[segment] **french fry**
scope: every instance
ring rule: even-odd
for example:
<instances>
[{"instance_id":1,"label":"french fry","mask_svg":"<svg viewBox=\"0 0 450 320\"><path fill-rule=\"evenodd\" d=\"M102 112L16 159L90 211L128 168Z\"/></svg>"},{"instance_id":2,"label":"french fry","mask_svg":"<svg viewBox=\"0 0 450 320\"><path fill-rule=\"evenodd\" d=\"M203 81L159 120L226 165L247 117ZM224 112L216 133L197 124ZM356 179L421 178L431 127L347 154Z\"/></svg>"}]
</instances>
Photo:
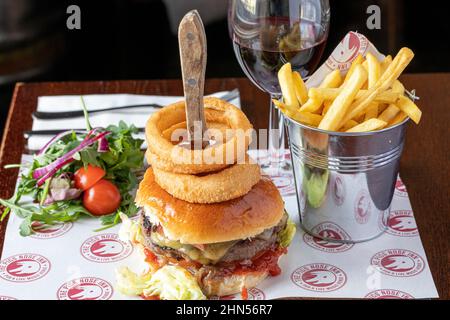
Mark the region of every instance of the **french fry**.
<instances>
[{"instance_id":1,"label":"french fry","mask_svg":"<svg viewBox=\"0 0 450 320\"><path fill-rule=\"evenodd\" d=\"M381 73L381 69L380 64L376 58L371 53L367 53L366 57L368 73L368 88L373 88L376 83L380 77ZM368 120L372 118L376 118L378 115L378 103L374 102L372 102L367 108L367 110L365 116L365 120Z\"/></svg>"},{"instance_id":2,"label":"french fry","mask_svg":"<svg viewBox=\"0 0 450 320\"><path fill-rule=\"evenodd\" d=\"M390 104L378 117L378 119L384 121L388 123L393 120L400 110L395 104Z\"/></svg>"},{"instance_id":3,"label":"french fry","mask_svg":"<svg viewBox=\"0 0 450 320\"><path fill-rule=\"evenodd\" d=\"M294 71L292 75L294 84L294 88L297 98L301 105L305 104L308 98L308 93L307 89L299 72Z\"/></svg>"},{"instance_id":4,"label":"french fry","mask_svg":"<svg viewBox=\"0 0 450 320\"><path fill-rule=\"evenodd\" d=\"M289 116L293 114L294 112L284 103L276 99L272 99L272 101L276 107L280 110L285 114Z\"/></svg>"},{"instance_id":5,"label":"french fry","mask_svg":"<svg viewBox=\"0 0 450 320\"><path fill-rule=\"evenodd\" d=\"M421 117L422 113L415 103L405 96L400 96L396 104L398 108L402 111L408 116L417 124L420 122Z\"/></svg>"},{"instance_id":6,"label":"french fry","mask_svg":"<svg viewBox=\"0 0 450 320\"><path fill-rule=\"evenodd\" d=\"M332 101L328 100L329 101L324 101L324 107L322 111L322 116L323 116L328 112L330 105L331 107Z\"/></svg>"},{"instance_id":7,"label":"french fry","mask_svg":"<svg viewBox=\"0 0 450 320\"><path fill-rule=\"evenodd\" d=\"M356 67L356 66L361 65L364 61L364 57L363 59L362 55L358 54L358 56L353 60L351 65L349 69L343 82L344 83L346 83L350 78L354 71Z\"/></svg>"},{"instance_id":8,"label":"french fry","mask_svg":"<svg viewBox=\"0 0 450 320\"><path fill-rule=\"evenodd\" d=\"M396 80L392 85L392 91L398 93L400 95L404 95L405 88L404 87L402 83L398 80Z\"/></svg>"},{"instance_id":9,"label":"french fry","mask_svg":"<svg viewBox=\"0 0 450 320\"><path fill-rule=\"evenodd\" d=\"M313 98L309 98L304 105L301 106L299 111L302 112L315 112L320 109L321 106L323 102L323 100L319 98L320 99Z\"/></svg>"},{"instance_id":10,"label":"french fry","mask_svg":"<svg viewBox=\"0 0 450 320\"><path fill-rule=\"evenodd\" d=\"M346 131L356 126L357 124L358 126L358 122L355 122L357 121L350 119L352 120L347 121L341 129L341 131Z\"/></svg>"},{"instance_id":11,"label":"french fry","mask_svg":"<svg viewBox=\"0 0 450 320\"><path fill-rule=\"evenodd\" d=\"M319 88L337 88L342 84L343 80L339 70L337 69L333 71L326 76L323 81L320 85Z\"/></svg>"},{"instance_id":12,"label":"french fry","mask_svg":"<svg viewBox=\"0 0 450 320\"><path fill-rule=\"evenodd\" d=\"M304 112L296 111L292 116L293 119L304 124L312 126L317 127L323 118L321 115L315 114L308 112Z\"/></svg>"},{"instance_id":13,"label":"french fry","mask_svg":"<svg viewBox=\"0 0 450 320\"><path fill-rule=\"evenodd\" d=\"M323 81L320 85L319 88L336 88L340 86L342 82L342 78L338 69L336 69L330 73L325 77ZM311 99L311 97L309 97L309 98L305 104L301 106L300 111L303 112L315 112L319 110L322 105L323 101L324 100L320 98L316 99Z\"/></svg>"},{"instance_id":14,"label":"french fry","mask_svg":"<svg viewBox=\"0 0 450 320\"><path fill-rule=\"evenodd\" d=\"M400 111L394 118L391 122L389 122L388 126L392 126L402 122L403 121L407 118L407 114L403 113L405 112Z\"/></svg>"},{"instance_id":15,"label":"french fry","mask_svg":"<svg viewBox=\"0 0 450 320\"><path fill-rule=\"evenodd\" d=\"M367 73L363 67L358 64L355 68L353 73L347 82L343 84L343 89L330 106L328 112L326 112L323 118L318 127L319 129L326 130L335 131L339 129L342 120L348 108L353 101L358 91L362 86L367 79Z\"/></svg>"},{"instance_id":16,"label":"french fry","mask_svg":"<svg viewBox=\"0 0 450 320\"><path fill-rule=\"evenodd\" d=\"M376 102L372 102L367 108L367 110L364 117L364 120L368 120L374 118L376 118L378 115L379 110L378 109L378 105Z\"/></svg>"},{"instance_id":17,"label":"french fry","mask_svg":"<svg viewBox=\"0 0 450 320\"><path fill-rule=\"evenodd\" d=\"M380 115L389 105L390 104L385 103L382 103L383 104L379 104L378 110Z\"/></svg>"},{"instance_id":18,"label":"french fry","mask_svg":"<svg viewBox=\"0 0 450 320\"><path fill-rule=\"evenodd\" d=\"M368 88L372 88L376 83L379 79L381 75L381 68L380 64L375 56L374 57L371 53L367 53L366 58L366 60L368 64Z\"/></svg>"},{"instance_id":19,"label":"french fry","mask_svg":"<svg viewBox=\"0 0 450 320\"><path fill-rule=\"evenodd\" d=\"M296 95L291 65L290 63L285 63L280 69L278 73L278 78L283 97L284 103L291 108L299 108L299 103Z\"/></svg>"},{"instance_id":20,"label":"french fry","mask_svg":"<svg viewBox=\"0 0 450 320\"><path fill-rule=\"evenodd\" d=\"M385 57L383 61L382 61L380 65L381 65L381 73L383 74L387 68L392 62L392 57L393 56L389 55Z\"/></svg>"},{"instance_id":21,"label":"french fry","mask_svg":"<svg viewBox=\"0 0 450 320\"><path fill-rule=\"evenodd\" d=\"M365 61L360 65L362 65L368 73L369 70L368 68L368 64L367 60L363 60Z\"/></svg>"},{"instance_id":22,"label":"french fry","mask_svg":"<svg viewBox=\"0 0 450 320\"><path fill-rule=\"evenodd\" d=\"M372 119L367 120L357 125L350 129L346 130L346 132L364 132L377 130L382 128L386 126L387 122L380 120L376 118L372 118Z\"/></svg>"},{"instance_id":23,"label":"french fry","mask_svg":"<svg viewBox=\"0 0 450 320\"><path fill-rule=\"evenodd\" d=\"M322 120L322 116L321 115L313 114L309 112L301 112L297 109L298 110L294 110L282 102L278 100L274 99L272 99L273 102L277 108L281 110L284 114L293 119L297 121L308 125L317 127L317 126L320 122Z\"/></svg>"},{"instance_id":24,"label":"french fry","mask_svg":"<svg viewBox=\"0 0 450 320\"><path fill-rule=\"evenodd\" d=\"M322 99L325 101L330 100L334 100L339 94L342 90L342 88L311 88L308 93L310 99ZM382 92L376 97L374 101L380 103L393 103L397 101L400 95L400 93L395 92L391 89L386 91ZM368 90L359 90L355 98L356 99L361 98Z\"/></svg>"},{"instance_id":25,"label":"french fry","mask_svg":"<svg viewBox=\"0 0 450 320\"><path fill-rule=\"evenodd\" d=\"M376 96L390 87L391 87L394 82L400 75L412 59L415 54L408 48L402 48L398 53L392 62L377 82L373 87L368 89L366 94L364 94L361 98L357 100L350 106L349 111L342 120L342 125L349 120L354 118L365 111L372 101L373 102Z\"/></svg>"}]
</instances>

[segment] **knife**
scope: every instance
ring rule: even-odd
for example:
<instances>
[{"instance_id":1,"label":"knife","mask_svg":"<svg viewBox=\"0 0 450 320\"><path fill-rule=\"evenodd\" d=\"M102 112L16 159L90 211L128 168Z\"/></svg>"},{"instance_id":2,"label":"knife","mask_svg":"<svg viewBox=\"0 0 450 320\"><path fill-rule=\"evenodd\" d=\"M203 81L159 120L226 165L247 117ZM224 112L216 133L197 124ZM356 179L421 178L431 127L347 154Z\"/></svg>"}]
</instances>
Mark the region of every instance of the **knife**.
<instances>
[{"instance_id":1,"label":"knife","mask_svg":"<svg viewBox=\"0 0 450 320\"><path fill-rule=\"evenodd\" d=\"M48 129L46 130L33 130L25 131L24 133L24 137L25 139L29 139L32 136L39 135L48 136L46 135L53 136L68 130L80 131L84 131L87 129ZM145 132L145 128L137 128L138 130L138 132L143 133Z\"/></svg>"},{"instance_id":2,"label":"knife","mask_svg":"<svg viewBox=\"0 0 450 320\"><path fill-rule=\"evenodd\" d=\"M32 113L33 117L37 119L44 119L48 120L57 119L62 119L78 117L83 117L84 115L83 110L78 110L74 111L49 112L36 111ZM119 110L124 110L132 108L162 108L163 106L158 104L150 103L148 104L140 104L121 106L92 110L88 110L89 115L90 114L110 111ZM239 92L237 88L224 94L220 99L228 101L228 102L233 100L239 96Z\"/></svg>"}]
</instances>

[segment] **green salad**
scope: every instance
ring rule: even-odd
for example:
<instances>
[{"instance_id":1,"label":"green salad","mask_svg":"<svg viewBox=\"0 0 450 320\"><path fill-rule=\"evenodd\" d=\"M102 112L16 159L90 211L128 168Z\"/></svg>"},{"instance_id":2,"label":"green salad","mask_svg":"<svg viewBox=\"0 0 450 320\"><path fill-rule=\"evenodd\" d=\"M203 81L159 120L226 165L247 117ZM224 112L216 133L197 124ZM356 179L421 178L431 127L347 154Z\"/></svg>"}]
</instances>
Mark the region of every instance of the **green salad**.
<instances>
[{"instance_id":1,"label":"green salad","mask_svg":"<svg viewBox=\"0 0 450 320\"><path fill-rule=\"evenodd\" d=\"M82 216L98 217L103 225L97 230L102 230L120 223L120 213L130 216L135 215L138 210L134 203L134 197L133 193L138 183L138 175L143 163L144 153L141 149L143 139L137 139L132 136L139 131L134 125L128 125L122 121L117 125L111 125L105 128L91 128L86 109L83 102L83 108L85 112L86 130L81 131L67 130L55 136L38 152L33 157L33 162L23 165L8 165L4 168L11 168L22 167L16 192L11 199L0 199L0 204L6 207L1 216L1 221L11 212L24 219L20 226L20 234L26 236L33 233L32 225L35 221L50 225L78 220ZM24 196L32 197L33 203L23 201Z\"/></svg>"}]
</instances>

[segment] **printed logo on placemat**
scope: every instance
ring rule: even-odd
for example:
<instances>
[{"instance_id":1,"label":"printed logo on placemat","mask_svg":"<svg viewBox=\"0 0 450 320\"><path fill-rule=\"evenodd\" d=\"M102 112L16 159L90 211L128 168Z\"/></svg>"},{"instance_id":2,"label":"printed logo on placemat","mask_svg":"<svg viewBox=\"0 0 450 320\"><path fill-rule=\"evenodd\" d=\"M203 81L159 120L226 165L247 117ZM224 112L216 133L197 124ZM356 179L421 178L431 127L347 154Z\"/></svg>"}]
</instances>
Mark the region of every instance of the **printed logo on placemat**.
<instances>
[{"instance_id":1,"label":"printed logo on placemat","mask_svg":"<svg viewBox=\"0 0 450 320\"><path fill-rule=\"evenodd\" d=\"M412 210L398 210L390 212L390 217L388 221L388 228L386 232L392 235L400 236L404 237L415 236L419 235L418 230L413 214Z\"/></svg>"},{"instance_id":2,"label":"printed logo on placemat","mask_svg":"<svg viewBox=\"0 0 450 320\"><path fill-rule=\"evenodd\" d=\"M306 232L303 237L306 244L315 249L326 252L331 253L337 253L346 251L352 248L354 244L347 243L343 243L331 242L311 235ZM349 240L350 237L342 228L335 224L330 222L325 222L318 225L312 229L312 232L326 238L340 240Z\"/></svg>"},{"instance_id":3,"label":"printed logo on placemat","mask_svg":"<svg viewBox=\"0 0 450 320\"><path fill-rule=\"evenodd\" d=\"M403 249L389 249L378 252L371 259L370 264L376 266L379 271L384 274L396 277L408 277L413 276L418 274L424 270L425 264L424 259L414 252L409 250Z\"/></svg>"},{"instance_id":4,"label":"printed logo on placemat","mask_svg":"<svg viewBox=\"0 0 450 320\"><path fill-rule=\"evenodd\" d=\"M341 206L343 203L345 199L346 193L345 186L340 176L335 176L332 185L332 193L333 199L335 203L337 206Z\"/></svg>"},{"instance_id":5,"label":"printed logo on placemat","mask_svg":"<svg viewBox=\"0 0 450 320\"><path fill-rule=\"evenodd\" d=\"M0 277L8 281L15 282L28 282L37 280L43 277L50 271L51 265L49 260L43 256L38 254L18 254L5 259L0 262Z\"/></svg>"},{"instance_id":6,"label":"printed logo on placemat","mask_svg":"<svg viewBox=\"0 0 450 320\"><path fill-rule=\"evenodd\" d=\"M60 236L68 232L72 228L73 224L72 222L60 223L56 223L52 225L45 224L38 221L32 223L31 227L34 233L29 236L36 239L46 239L55 238Z\"/></svg>"},{"instance_id":7,"label":"printed logo on placemat","mask_svg":"<svg viewBox=\"0 0 450 320\"><path fill-rule=\"evenodd\" d=\"M253 287L255 288L248 289L248 300L265 300L265 293L260 289Z\"/></svg>"},{"instance_id":8,"label":"printed logo on placemat","mask_svg":"<svg viewBox=\"0 0 450 320\"><path fill-rule=\"evenodd\" d=\"M6 296L1 296L0 294L0 301L5 300L19 300L15 298L14 297Z\"/></svg>"},{"instance_id":9,"label":"printed logo on placemat","mask_svg":"<svg viewBox=\"0 0 450 320\"><path fill-rule=\"evenodd\" d=\"M358 194L355 200L354 208L355 214L355 218L356 222L360 224L364 224L367 223L370 217L371 209L371 203L370 196L366 190L361 190Z\"/></svg>"},{"instance_id":10,"label":"printed logo on placemat","mask_svg":"<svg viewBox=\"0 0 450 320\"><path fill-rule=\"evenodd\" d=\"M393 289L380 289L371 292L366 295L365 298L372 299L414 299L414 297L408 293L401 291Z\"/></svg>"},{"instance_id":11,"label":"printed logo on placemat","mask_svg":"<svg viewBox=\"0 0 450 320\"><path fill-rule=\"evenodd\" d=\"M292 273L291 278L294 284L304 289L319 292L328 292L337 290L343 287L347 281L347 277L344 271L337 267L326 263L317 263L313 264L309 264L298 268Z\"/></svg>"},{"instance_id":12,"label":"printed logo on placemat","mask_svg":"<svg viewBox=\"0 0 450 320\"><path fill-rule=\"evenodd\" d=\"M90 261L101 263L115 262L123 259L129 256L133 249L132 244L124 242L120 240L117 234L107 233L109 234L105 234L97 235L93 236L84 241L80 249L81 255L85 258Z\"/></svg>"},{"instance_id":13,"label":"printed logo on placemat","mask_svg":"<svg viewBox=\"0 0 450 320\"><path fill-rule=\"evenodd\" d=\"M405 186L400 178L398 178L396 182L395 188L395 192L394 190L395 195L402 197L408 197L408 192L407 194L406 186Z\"/></svg>"},{"instance_id":14,"label":"printed logo on placemat","mask_svg":"<svg viewBox=\"0 0 450 320\"><path fill-rule=\"evenodd\" d=\"M279 190L282 196L287 196L294 195L295 193L295 186L293 176L289 174L280 173L280 174L271 175L270 177L275 185Z\"/></svg>"},{"instance_id":15,"label":"printed logo on placemat","mask_svg":"<svg viewBox=\"0 0 450 320\"><path fill-rule=\"evenodd\" d=\"M225 296L213 296L209 297L209 300L233 300L237 297L234 295L227 295Z\"/></svg>"},{"instance_id":16,"label":"printed logo on placemat","mask_svg":"<svg viewBox=\"0 0 450 320\"><path fill-rule=\"evenodd\" d=\"M113 288L110 283L102 279L94 277L84 277L72 280L65 283L58 289L57 294L57 298L60 300L107 300L111 298L113 293Z\"/></svg>"},{"instance_id":17,"label":"printed logo on placemat","mask_svg":"<svg viewBox=\"0 0 450 320\"><path fill-rule=\"evenodd\" d=\"M265 300L265 294L261 289L257 288L252 288L247 290L248 296L248 300ZM213 296L208 299L211 300L235 300L236 298L240 298L240 294L236 294L232 295L228 295L224 296L217 297L219 296Z\"/></svg>"},{"instance_id":18,"label":"printed logo on placemat","mask_svg":"<svg viewBox=\"0 0 450 320\"><path fill-rule=\"evenodd\" d=\"M362 37L360 38L357 34L353 32L349 32L346 36L340 43L327 60L326 63L331 69L348 70L350 67L351 63L358 54L359 53L364 54L367 49L368 44L367 40Z\"/></svg>"}]
</instances>

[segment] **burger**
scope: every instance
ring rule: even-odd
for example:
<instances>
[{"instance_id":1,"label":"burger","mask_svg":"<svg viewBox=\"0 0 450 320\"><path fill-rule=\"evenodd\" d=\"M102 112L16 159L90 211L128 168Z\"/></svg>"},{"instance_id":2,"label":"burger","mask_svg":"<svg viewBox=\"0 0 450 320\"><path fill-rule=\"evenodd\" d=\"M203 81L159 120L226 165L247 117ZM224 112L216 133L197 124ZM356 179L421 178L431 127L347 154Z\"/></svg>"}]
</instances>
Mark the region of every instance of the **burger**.
<instances>
[{"instance_id":1,"label":"burger","mask_svg":"<svg viewBox=\"0 0 450 320\"><path fill-rule=\"evenodd\" d=\"M148 169L137 191L136 202L143 209L140 218L140 225L144 241L144 245L157 263L182 266L194 275L203 293L207 296L223 296L240 292L242 288L252 288L269 275L277 275L281 272L278 263L279 257L286 253L287 225L288 217L284 210L284 204L279 192L270 179L264 177L245 195L239 198L214 204L193 204L173 197L160 187L155 181L152 169Z\"/></svg>"},{"instance_id":2,"label":"burger","mask_svg":"<svg viewBox=\"0 0 450 320\"><path fill-rule=\"evenodd\" d=\"M185 127L184 116L184 103L180 102L166 107L151 116L147 123L146 134L148 143L147 158L152 167L147 168L136 193L135 201L140 210L139 217L132 220L122 214L123 223L119 235L122 240L129 240L140 248L148 269L139 275L124 267L118 270L118 288L122 293L141 296L145 298L178 299L199 299L215 296L225 296L241 292L245 298L246 288L256 287L265 277L280 275L279 258L285 254L295 232L295 224L288 218L281 195L269 177L262 175L259 166L246 154L244 163L236 160L221 167L207 163L190 163L184 166L178 166L171 157L181 148L175 144L169 143L163 134L175 128ZM251 125L242 111L226 102L215 98L206 98L205 103L205 114L209 127L222 126L248 129ZM238 143L232 138L214 146L218 147ZM245 150L249 141L243 138ZM207 152L202 149L188 152Z\"/></svg>"}]
</instances>

